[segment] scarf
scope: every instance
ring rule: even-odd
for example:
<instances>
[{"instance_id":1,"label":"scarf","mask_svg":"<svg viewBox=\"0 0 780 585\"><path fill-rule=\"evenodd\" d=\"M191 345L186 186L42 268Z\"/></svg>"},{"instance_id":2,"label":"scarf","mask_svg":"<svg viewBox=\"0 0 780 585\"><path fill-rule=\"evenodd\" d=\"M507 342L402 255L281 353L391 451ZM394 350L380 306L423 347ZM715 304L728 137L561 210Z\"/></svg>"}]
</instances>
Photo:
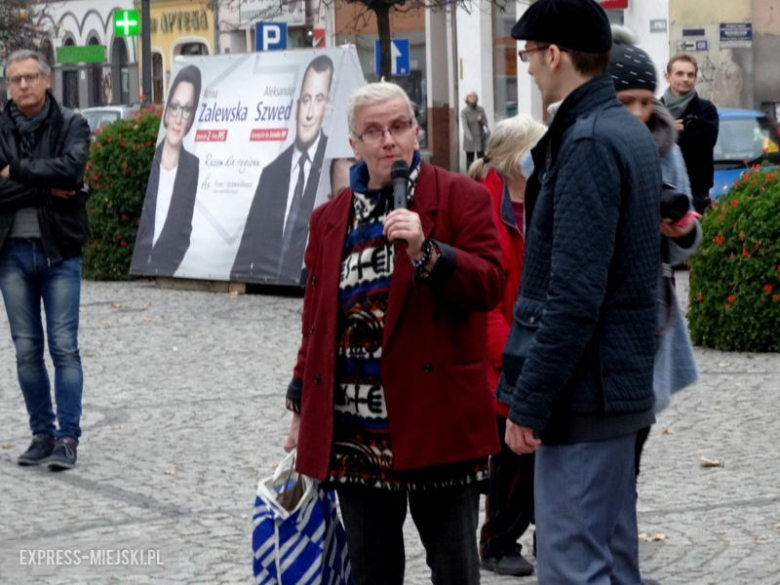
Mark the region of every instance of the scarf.
<instances>
[{"instance_id":1,"label":"scarf","mask_svg":"<svg viewBox=\"0 0 780 585\"><path fill-rule=\"evenodd\" d=\"M32 156L36 145L36 132L42 124L48 117L51 109L51 102L47 94L44 105L39 112L29 117L24 115L18 108L14 102L11 102L9 106L9 113L21 135L20 150L21 157L26 158Z\"/></svg>"},{"instance_id":2,"label":"scarf","mask_svg":"<svg viewBox=\"0 0 780 585\"><path fill-rule=\"evenodd\" d=\"M679 119L687 108L691 101L696 95L696 91L693 90L686 94L678 97L673 95L669 89L667 89L663 97L663 102L664 104L672 115L674 119Z\"/></svg>"}]
</instances>

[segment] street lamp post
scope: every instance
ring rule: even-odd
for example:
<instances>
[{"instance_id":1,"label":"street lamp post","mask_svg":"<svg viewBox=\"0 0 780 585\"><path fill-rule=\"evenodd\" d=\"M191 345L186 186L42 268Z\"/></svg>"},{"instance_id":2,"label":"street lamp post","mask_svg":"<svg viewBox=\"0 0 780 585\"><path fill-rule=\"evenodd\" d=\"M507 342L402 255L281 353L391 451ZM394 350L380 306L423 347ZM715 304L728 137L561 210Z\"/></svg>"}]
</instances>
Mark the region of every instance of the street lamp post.
<instances>
[{"instance_id":1,"label":"street lamp post","mask_svg":"<svg viewBox=\"0 0 780 585\"><path fill-rule=\"evenodd\" d=\"M141 4L142 14L142 25L141 29L142 39L142 89L144 105L151 103L152 99L152 94L151 47L151 28L150 5L150 0L142 0Z\"/></svg>"}]
</instances>

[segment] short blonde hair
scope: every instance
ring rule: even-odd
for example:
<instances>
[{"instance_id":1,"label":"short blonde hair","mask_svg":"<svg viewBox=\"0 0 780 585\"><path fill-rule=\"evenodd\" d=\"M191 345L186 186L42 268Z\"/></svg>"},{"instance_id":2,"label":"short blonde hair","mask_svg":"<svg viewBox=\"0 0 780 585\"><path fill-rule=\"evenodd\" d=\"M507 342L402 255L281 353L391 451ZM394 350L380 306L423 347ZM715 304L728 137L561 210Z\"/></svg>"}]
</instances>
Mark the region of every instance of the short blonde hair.
<instances>
[{"instance_id":1,"label":"short blonde hair","mask_svg":"<svg viewBox=\"0 0 780 585\"><path fill-rule=\"evenodd\" d=\"M351 134L355 135L355 122L358 110L369 106L388 101L393 99L400 98L406 103L413 126L418 124L414 112L414 105L404 90L398 85L391 82L381 81L379 82L369 83L361 87L353 94L348 107L348 123Z\"/></svg>"},{"instance_id":2,"label":"short blonde hair","mask_svg":"<svg viewBox=\"0 0 780 585\"><path fill-rule=\"evenodd\" d=\"M481 178L486 169L486 165L492 166L504 177L517 176L520 172L520 162L522 158L538 141L546 131L546 127L527 114L519 114L513 117L503 120L496 124L487 144L484 158L476 159L469 170L469 175L475 179Z\"/></svg>"}]
</instances>

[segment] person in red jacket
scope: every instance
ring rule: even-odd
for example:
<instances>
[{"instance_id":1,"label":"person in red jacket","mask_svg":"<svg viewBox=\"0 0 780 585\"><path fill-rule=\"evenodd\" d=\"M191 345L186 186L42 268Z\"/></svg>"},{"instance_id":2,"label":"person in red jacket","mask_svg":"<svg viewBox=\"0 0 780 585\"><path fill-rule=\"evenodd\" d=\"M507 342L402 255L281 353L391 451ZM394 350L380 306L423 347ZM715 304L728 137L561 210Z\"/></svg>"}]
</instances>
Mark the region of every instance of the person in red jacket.
<instances>
[{"instance_id":1,"label":"person in red jacket","mask_svg":"<svg viewBox=\"0 0 780 585\"><path fill-rule=\"evenodd\" d=\"M512 309L520 286L524 247L524 197L526 176L530 176L530 169L522 170L521 163L531 160L525 156L544 133L546 128L529 116L523 114L498 122L488 143L486 155L474 162L469 170L470 176L488 189L491 195L493 222L497 229L503 255L503 265L506 278L502 300L488 315L488 336L487 340L488 372L491 388L497 387L502 367L502 354L512 320ZM481 567L502 575L526 576L533 573L533 565L522 556L519 540L533 519L533 476L534 454L518 455L509 449L504 440L508 406L494 398L494 406L501 442L501 453L491 456L489 490L486 501L486 518L480 532Z\"/></svg>"},{"instance_id":2,"label":"person in red jacket","mask_svg":"<svg viewBox=\"0 0 780 585\"><path fill-rule=\"evenodd\" d=\"M487 312L499 302L503 283L499 240L491 218L489 193L469 178L422 162L417 138L419 131L411 102L402 88L390 82L363 85L352 97L349 109L350 142L358 162L350 168L350 186L313 212L305 260L308 272L302 319L302 339L295 370L287 394L287 407L294 412L285 448L297 447L296 470L336 488L346 531L353 578L357 585L403 585L405 566L403 525L409 509L425 548L434 583L442 585L478 585L480 576L477 537L480 481L487 478L489 456L500 449L488 385L486 349ZM407 208L393 208L392 168L400 160L409 165Z\"/></svg>"}]
</instances>

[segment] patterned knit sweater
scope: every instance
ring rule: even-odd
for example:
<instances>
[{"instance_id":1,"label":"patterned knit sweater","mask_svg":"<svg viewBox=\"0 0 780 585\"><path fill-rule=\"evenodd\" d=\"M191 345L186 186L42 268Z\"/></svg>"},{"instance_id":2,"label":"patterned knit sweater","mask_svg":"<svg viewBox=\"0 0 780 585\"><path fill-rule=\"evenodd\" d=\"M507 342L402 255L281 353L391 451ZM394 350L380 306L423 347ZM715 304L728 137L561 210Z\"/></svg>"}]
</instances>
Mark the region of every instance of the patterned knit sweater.
<instances>
[{"instance_id":1,"label":"patterned knit sweater","mask_svg":"<svg viewBox=\"0 0 780 585\"><path fill-rule=\"evenodd\" d=\"M383 223L391 208L392 188L377 190L367 188L367 170L363 162L352 169L353 207L341 263L339 306L339 331L334 408L334 436L328 481L337 484L359 484L375 488L395 490L429 489L446 485L468 483L485 477L485 461L468 462L415 472L397 472L393 470L393 454L389 421L381 378L382 341L395 255L394 247L383 235ZM410 175L408 193L411 202L419 169L419 155L415 155Z\"/></svg>"}]
</instances>

